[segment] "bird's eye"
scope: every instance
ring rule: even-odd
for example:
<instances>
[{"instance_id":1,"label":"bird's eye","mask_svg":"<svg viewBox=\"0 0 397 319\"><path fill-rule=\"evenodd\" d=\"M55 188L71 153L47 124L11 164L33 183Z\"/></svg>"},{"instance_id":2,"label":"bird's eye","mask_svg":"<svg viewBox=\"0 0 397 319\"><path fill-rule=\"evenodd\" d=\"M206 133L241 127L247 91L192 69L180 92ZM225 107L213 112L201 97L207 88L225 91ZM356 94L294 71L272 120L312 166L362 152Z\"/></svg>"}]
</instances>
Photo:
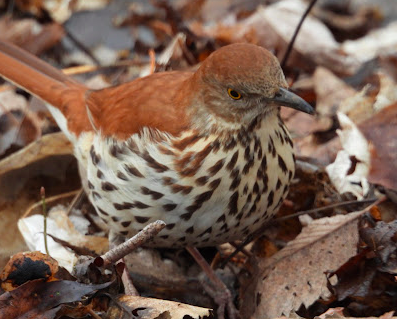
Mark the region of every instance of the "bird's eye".
<instances>
[{"instance_id":1,"label":"bird's eye","mask_svg":"<svg viewBox=\"0 0 397 319\"><path fill-rule=\"evenodd\" d=\"M240 93L230 88L228 89L228 93L231 98L237 100L242 98L240 97L242 97Z\"/></svg>"}]
</instances>

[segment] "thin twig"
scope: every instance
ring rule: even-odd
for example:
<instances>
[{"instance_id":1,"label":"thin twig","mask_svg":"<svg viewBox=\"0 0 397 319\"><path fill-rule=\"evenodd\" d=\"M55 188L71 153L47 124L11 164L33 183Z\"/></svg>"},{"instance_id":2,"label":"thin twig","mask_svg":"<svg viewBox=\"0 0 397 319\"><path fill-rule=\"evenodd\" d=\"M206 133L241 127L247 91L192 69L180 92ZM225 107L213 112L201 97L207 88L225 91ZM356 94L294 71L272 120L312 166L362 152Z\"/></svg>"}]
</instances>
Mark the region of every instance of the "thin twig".
<instances>
[{"instance_id":1,"label":"thin twig","mask_svg":"<svg viewBox=\"0 0 397 319\"><path fill-rule=\"evenodd\" d=\"M65 32L67 37L72 41L77 48L83 52L92 60L95 65L100 66L101 63L100 62L90 51L90 50L85 47L85 45L78 40L70 31L65 28Z\"/></svg>"},{"instance_id":2,"label":"thin twig","mask_svg":"<svg viewBox=\"0 0 397 319\"><path fill-rule=\"evenodd\" d=\"M166 223L160 220L158 220L148 225L138 233L134 236L125 242L110 250L108 252L101 256L104 264L102 265L105 266L114 263L128 254L151 239L159 233L166 225Z\"/></svg>"},{"instance_id":3,"label":"thin twig","mask_svg":"<svg viewBox=\"0 0 397 319\"><path fill-rule=\"evenodd\" d=\"M284 69L286 65L288 59L292 50L294 43L302 25L307 16L317 1L318 0L312 0L308 7L301 18L297 26L291 39L289 43L286 51L282 60L281 65L282 69Z\"/></svg>"},{"instance_id":4,"label":"thin twig","mask_svg":"<svg viewBox=\"0 0 397 319\"><path fill-rule=\"evenodd\" d=\"M50 255L49 252L47 240L47 208L45 198L45 188L43 187L41 187L40 191L42 203L42 207L44 220L43 230L44 240L45 250L47 255Z\"/></svg>"},{"instance_id":5,"label":"thin twig","mask_svg":"<svg viewBox=\"0 0 397 319\"><path fill-rule=\"evenodd\" d=\"M305 211L290 215L277 219L277 221L283 220L304 214L314 213L319 211L342 206L356 204L354 203L360 204L368 202L372 202L372 204L363 209L367 210L380 203L384 201L386 197L383 197L378 200L370 199L359 201L351 201L339 203L334 204L320 208ZM263 232L264 228L269 226L269 223L268 223L252 234L231 254L220 264L219 268L224 268L227 263L239 253L242 249L259 235Z\"/></svg>"},{"instance_id":6,"label":"thin twig","mask_svg":"<svg viewBox=\"0 0 397 319\"><path fill-rule=\"evenodd\" d=\"M371 198L373 199L355 200L347 201L333 204L326 206L308 210L304 211L300 211L296 213L281 217L275 219L270 223L276 223L296 217L307 214L310 214L330 209L340 207L351 205L361 204L372 203L376 201L377 199L375 198Z\"/></svg>"},{"instance_id":7,"label":"thin twig","mask_svg":"<svg viewBox=\"0 0 397 319\"><path fill-rule=\"evenodd\" d=\"M84 192L82 188L80 188L80 189L77 194L76 194L71 202L68 207L66 213L67 216L69 216L72 210L81 200L83 198Z\"/></svg>"}]
</instances>

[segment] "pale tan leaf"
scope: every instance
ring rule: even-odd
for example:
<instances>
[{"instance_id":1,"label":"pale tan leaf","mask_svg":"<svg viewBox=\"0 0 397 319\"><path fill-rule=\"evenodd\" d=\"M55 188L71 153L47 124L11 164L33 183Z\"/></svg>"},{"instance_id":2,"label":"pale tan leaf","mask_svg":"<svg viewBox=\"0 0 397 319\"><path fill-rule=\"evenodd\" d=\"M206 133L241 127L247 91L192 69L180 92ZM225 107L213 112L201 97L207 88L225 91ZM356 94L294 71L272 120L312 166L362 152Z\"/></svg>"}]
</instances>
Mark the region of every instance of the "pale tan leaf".
<instances>
[{"instance_id":1,"label":"pale tan leaf","mask_svg":"<svg viewBox=\"0 0 397 319\"><path fill-rule=\"evenodd\" d=\"M253 277L256 282L252 284L255 302L244 301L243 313L250 312L253 303L257 306L251 318L272 318L283 314L288 315L293 311L297 310L303 305L307 307L320 298L327 298L330 294L327 285L327 278L325 272L335 270L357 253L357 246L359 238L358 231L358 219L363 212L358 212L345 215L340 215L329 218L323 218L313 222L303 229L301 233L283 249L269 259L259 261L258 270L258 275ZM246 293L249 299L250 293Z\"/></svg>"},{"instance_id":2,"label":"pale tan leaf","mask_svg":"<svg viewBox=\"0 0 397 319\"><path fill-rule=\"evenodd\" d=\"M72 154L73 149L69 141L64 134L60 132L46 135L35 141L19 151L14 153L10 156L6 157L4 160L0 161L0 175L13 170L22 168L32 163L40 160L46 157L56 155L61 155Z\"/></svg>"},{"instance_id":3,"label":"pale tan leaf","mask_svg":"<svg viewBox=\"0 0 397 319\"><path fill-rule=\"evenodd\" d=\"M176 302L158 299L148 298L136 296L129 296L125 295L118 298L118 302L126 308L131 309L130 313L134 313L141 318L149 319L160 318L178 319L187 318L200 318L209 317L211 313L211 309L198 307ZM120 306L119 305L111 310L114 316L119 310Z\"/></svg>"}]
</instances>

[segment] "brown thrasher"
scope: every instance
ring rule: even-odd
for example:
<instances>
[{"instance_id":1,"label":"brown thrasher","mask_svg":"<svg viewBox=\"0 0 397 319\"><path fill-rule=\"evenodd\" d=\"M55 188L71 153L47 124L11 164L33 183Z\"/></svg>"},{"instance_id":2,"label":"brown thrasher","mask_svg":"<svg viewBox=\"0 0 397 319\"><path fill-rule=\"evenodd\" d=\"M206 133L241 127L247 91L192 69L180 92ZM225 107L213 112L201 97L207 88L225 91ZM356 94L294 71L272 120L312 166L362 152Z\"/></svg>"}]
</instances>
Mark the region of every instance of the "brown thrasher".
<instances>
[{"instance_id":1,"label":"brown thrasher","mask_svg":"<svg viewBox=\"0 0 397 319\"><path fill-rule=\"evenodd\" d=\"M289 184L294 175L294 156L290 136L279 115L279 106L284 105L309 113L314 111L305 101L287 90L287 84L277 59L264 48L250 44L234 44L223 47L209 56L196 72L166 72L154 74L117 86L95 91L89 89L38 58L6 42L0 42L0 75L38 97L44 100L61 129L73 143L75 156L78 160L84 188L100 217L108 224L111 231L129 238L149 223L159 219L168 224L150 244L157 247L207 246L242 239L262 226L277 210L287 193Z\"/></svg>"},{"instance_id":2,"label":"brown thrasher","mask_svg":"<svg viewBox=\"0 0 397 319\"><path fill-rule=\"evenodd\" d=\"M291 138L279 115L280 104L311 114L314 110L305 101L287 90L287 84L277 59L265 49L251 44L233 44L217 50L207 58L196 72L167 72L154 74L117 86L95 91L87 88L41 60L8 43L0 42L0 75L47 102L48 107L60 127L74 145L74 152L79 163L83 186L98 214L109 226L112 232L129 238L149 223L159 219L168 224L150 244L156 247L208 246L244 238L258 229L275 213L288 192L289 184L294 175L294 158Z\"/></svg>"}]
</instances>

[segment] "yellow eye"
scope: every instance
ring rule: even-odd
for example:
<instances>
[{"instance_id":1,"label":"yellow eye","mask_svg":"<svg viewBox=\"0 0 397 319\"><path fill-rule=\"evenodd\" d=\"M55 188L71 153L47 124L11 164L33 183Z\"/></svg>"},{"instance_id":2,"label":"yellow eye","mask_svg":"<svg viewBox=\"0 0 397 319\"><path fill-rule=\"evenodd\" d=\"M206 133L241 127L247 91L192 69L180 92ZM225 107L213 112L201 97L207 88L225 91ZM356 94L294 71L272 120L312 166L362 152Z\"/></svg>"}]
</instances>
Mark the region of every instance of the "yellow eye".
<instances>
[{"instance_id":1,"label":"yellow eye","mask_svg":"<svg viewBox=\"0 0 397 319\"><path fill-rule=\"evenodd\" d=\"M240 93L230 88L228 89L228 93L231 98L237 100L242 98L240 97L242 97Z\"/></svg>"}]
</instances>

